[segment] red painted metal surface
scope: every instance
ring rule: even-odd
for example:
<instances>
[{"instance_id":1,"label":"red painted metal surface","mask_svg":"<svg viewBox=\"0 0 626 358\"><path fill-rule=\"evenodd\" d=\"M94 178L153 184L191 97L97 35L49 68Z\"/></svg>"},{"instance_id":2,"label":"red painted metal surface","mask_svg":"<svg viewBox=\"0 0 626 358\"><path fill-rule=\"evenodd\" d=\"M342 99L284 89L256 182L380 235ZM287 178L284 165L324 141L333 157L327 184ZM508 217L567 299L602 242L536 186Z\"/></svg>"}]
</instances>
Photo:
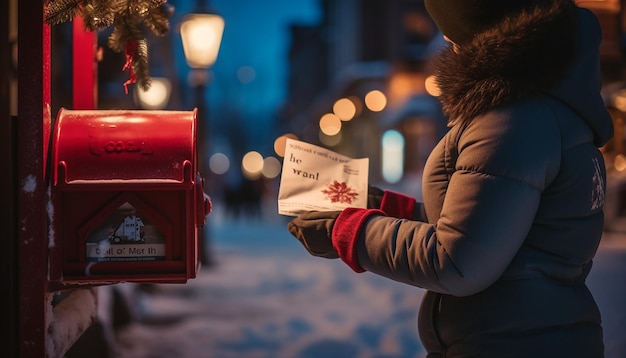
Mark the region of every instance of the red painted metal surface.
<instances>
[{"instance_id":1,"label":"red painted metal surface","mask_svg":"<svg viewBox=\"0 0 626 358\"><path fill-rule=\"evenodd\" d=\"M195 113L191 111L100 110L81 111L61 109L57 117L53 141L53 163L65 166L64 184L75 186L81 183L92 184L97 181L106 181L97 185L104 190L119 187L120 183L110 184L112 180L122 180L126 183L137 183L143 186L151 179L160 183L183 182L183 162L188 161L195 166ZM57 177L53 176L54 184L57 185Z\"/></svg>"},{"instance_id":2,"label":"red painted metal surface","mask_svg":"<svg viewBox=\"0 0 626 358\"><path fill-rule=\"evenodd\" d=\"M189 111L61 110L55 124L52 148L52 202L55 214L53 226L55 234L51 258L50 278L62 285L87 284L102 284L120 282L183 282L195 276L198 268L198 242L199 231L210 208L209 201L203 190L203 180L197 173L196 144L196 111Z\"/></svg>"},{"instance_id":3,"label":"red painted metal surface","mask_svg":"<svg viewBox=\"0 0 626 358\"><path fill-rule=\"evenodd\" d=\"M73 18L72 22L73 28L73 60L72 64L73 68L73 93L73 109L93 109L97 108L97 62L95 57L97 44L97 34L93 32L84 31L84 22L82 18L78 16Z\"/></svg>"}]
</instances>

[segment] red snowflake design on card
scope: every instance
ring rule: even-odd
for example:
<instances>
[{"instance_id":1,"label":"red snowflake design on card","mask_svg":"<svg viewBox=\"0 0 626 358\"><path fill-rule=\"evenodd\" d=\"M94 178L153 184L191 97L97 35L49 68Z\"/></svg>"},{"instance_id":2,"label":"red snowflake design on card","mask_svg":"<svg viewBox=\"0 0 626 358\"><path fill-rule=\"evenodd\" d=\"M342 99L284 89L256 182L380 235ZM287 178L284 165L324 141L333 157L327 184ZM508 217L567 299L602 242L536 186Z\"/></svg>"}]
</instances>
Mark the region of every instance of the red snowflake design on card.
<instances>
[{"instance_id":1,"label":"red snowflake design on card","mask_svg":"<svg viewBox=\"0 0 626 358\"><path fill-rule=\"evenodd\" d=\"M326 185L326 188L320 191L327 196L325 197L333 203L351 204L357 197L358 193L355 191L344 182L339 182L336 180L331 183Z\"/></svg>"}]
</instances>

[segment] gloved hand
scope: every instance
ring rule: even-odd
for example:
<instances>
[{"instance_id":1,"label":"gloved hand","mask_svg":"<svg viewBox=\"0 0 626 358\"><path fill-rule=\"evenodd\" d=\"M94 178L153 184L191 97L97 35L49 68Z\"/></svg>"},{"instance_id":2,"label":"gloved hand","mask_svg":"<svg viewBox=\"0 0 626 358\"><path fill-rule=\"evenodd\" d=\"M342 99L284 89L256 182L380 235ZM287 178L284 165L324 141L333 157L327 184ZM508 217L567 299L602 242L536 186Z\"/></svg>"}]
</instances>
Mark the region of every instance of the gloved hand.
<instances>
[{"instance_id":1,"label":"gloved hand","mask_svg":"<svg viewBox=\"0 0 626 358\"><path fill-rule=\"evenodd\" d=\"M331 238L333 226L341 211L312 211L303 213L291 220L288 224L288 229L291 234L298 239L310 254L314 256L332 259L339 258L337 251L333 247Z\"/></svg>"},{"instance_id":2,"label":"gloved hand","mask_svg":"<svg viewBox=\"0 0 626 358\"><path fill-rule=\"evenodd\" d=\"M377 187L368 185L368 189L367 208L370 209L380 209L380 208L382 202L382 198L384 194L383 190Z\"/></svg>"}]
</instances>

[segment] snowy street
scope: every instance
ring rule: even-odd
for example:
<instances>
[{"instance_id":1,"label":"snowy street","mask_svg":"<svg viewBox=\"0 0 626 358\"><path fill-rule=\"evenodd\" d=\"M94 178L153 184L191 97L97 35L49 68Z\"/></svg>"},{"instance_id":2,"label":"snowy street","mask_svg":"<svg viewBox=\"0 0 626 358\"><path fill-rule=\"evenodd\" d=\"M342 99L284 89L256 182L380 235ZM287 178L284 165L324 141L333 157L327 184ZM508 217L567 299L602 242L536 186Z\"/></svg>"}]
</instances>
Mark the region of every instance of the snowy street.
<instances>
[{"instance_id":1,"label":"snowy street","mask_svg":"<svg viewBox=\"0 0 626 358\"><path fill-rule=\"evenodd\" d=\"M286 230L287 217L273 217L240 221L224 217L218 212L213 214L209 226L212 254L216 261L215 267L202 269L198 277L183 285L155 285L139 290L135 287L131 291L137 305L137 320L117 331L117 357L130 358L270 357L274 358L353 357L423 357L424 353L417 336L416 321L422 290L390 281L368 273L355 274L339 260L329 260L311 257ZM626 286L623 278L626 273L626 236L611 234L604 238L588 283L603 313L607 358L626 357Z\"/></svg>"},{"instance_id":2,"label":"snowy street","mask_svg":"<svg viewBox=\"0 0 626 358\"><path fill-rule=\"evenodd\" d=\"M215 267L201 270L198 278L191 280L185 285L158 285L149 293L140 293L141 321L130 325L118 333L119 357L318 357L418 357L422 350L416 331L416 312L422 293L420 289L403 285L369 274L356 275L339 260L320 259L308 255L286 229L286 218L279 217L271 221L227 222L210 226Z\"/></svg>"}]
</instances>

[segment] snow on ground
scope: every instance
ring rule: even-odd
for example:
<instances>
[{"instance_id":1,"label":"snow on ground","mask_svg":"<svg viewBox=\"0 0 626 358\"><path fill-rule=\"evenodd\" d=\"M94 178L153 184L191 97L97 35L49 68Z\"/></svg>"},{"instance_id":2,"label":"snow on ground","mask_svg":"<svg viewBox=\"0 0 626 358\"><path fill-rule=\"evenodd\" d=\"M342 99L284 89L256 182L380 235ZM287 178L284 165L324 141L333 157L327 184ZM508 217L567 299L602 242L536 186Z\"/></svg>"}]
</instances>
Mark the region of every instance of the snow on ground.
<instances>
[{"instance_id":1,"label":"snow on ground","mask_svg":"<svg viewBox=\"0 0 626 358\"><path fill-rule=\"evenodd\" d=\"M288 218L273 216L242 221L231 220L218 212L213 214L207 230L216 266L201 269L198 277L183 285L154 285L148 290L132 290L136 300L140 319L117 331L117 357L124 358L231 358L334 358L404 358L425 356L416 329L417 310L423 290L404 285L367 273L357 275L339 260L328 260L310 256L285 229ZM626 286L623 278L626 271L626 238L618 235L609 237L600 249L589 283L603 313L607 358L626 357Z\"/></svg>"},{"instance_id":2,"label":"snow on ground","mask_svg":"<svg viewBox=\"0 0 626 358\"><path fill-rule=\"evenodd\" d=\"M198 277L183 285L157 285L148 291L136 290L141 320L118 331L118 357L150 358L181 357L187 358L270 357L276 358L339 357L419 357L424 355L416 329L417 310L423 291L366 273L357 275L339 260L330 260L311 257L286 230L286 222L279 218L274 221L229 222L210 226L212 253L217 262L214 267L201 270Z\"/></svg>"}]
</instances>

